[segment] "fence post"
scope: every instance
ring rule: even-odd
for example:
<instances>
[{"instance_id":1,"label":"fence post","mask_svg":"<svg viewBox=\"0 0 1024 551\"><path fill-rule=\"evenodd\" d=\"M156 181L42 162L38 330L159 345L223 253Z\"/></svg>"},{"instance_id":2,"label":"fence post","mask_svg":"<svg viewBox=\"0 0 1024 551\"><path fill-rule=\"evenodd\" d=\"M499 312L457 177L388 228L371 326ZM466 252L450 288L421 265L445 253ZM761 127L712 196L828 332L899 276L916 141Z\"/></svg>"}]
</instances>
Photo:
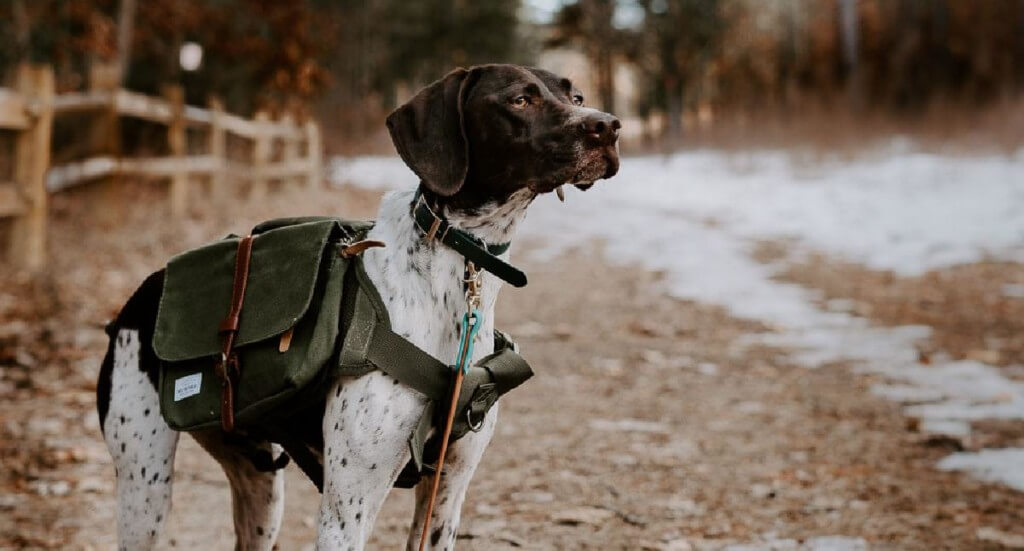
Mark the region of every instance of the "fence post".
<instances>
[{"instance_id":1,"label":"fence post","mask_svg":"<svg viewBox=\"0 0 1024 551\"><path fill-rule=\"evenodd\" d=\"M314 120L308 119L305 124L305 130L307 146L307 160L306 185L309 190L317 189L321 185L322 179L321 173L323 164L323 155L320 131L318 126Z\"/></svg>"},{"instance_id":2,"label":"fence post","mask_svg":"<svg viewBox=\"0 0 1024 551\"><path fill-rule=\"evenodd\" d=\"M170 156L175 160L170 180L170 204L171 214L176 217L184 215L188 205L188 174L186 165L187 139L184 115L184 89L179 85L169 85L164 88L164 96L171 108L171 118L168 124L168 132L167 136Z\"/></svg>"},{"instance_id":3,"label":"fence post","mask_svg":"<svg viewBox=\"0 0 1024 551\"><path fill-rule=\"evenodd\" d=\"M117 164L113 173L109 176L97 182L99 189L99 204L96 210L104 224L114 225L118 223L121 217L122 201L122 190L117 189L121 179L120 166L122 152L121 129L117 101L117 93L120 88L120 69L116 63L107 63L96 61L89 66L89 89L94 92L105 92L110 94L110 103L99 112L90 131L90 145L92 154L110 156Z\"/></svg>"},{"instance_id":4,"label":"fence post","mask_svg":"<svg viewBox=\"0 0 1024 551\"><path fill-rule=\"evenodd\" d=\"M208 103L208 107L211 114L209 133L209 156L214 159L216 165L210 177L210 193L214 200L219 202L229 196L229 191L226 187L226 176L228 168L228 163L226 149L226 134L223 124L224 107L222 102L219 98L211 97Z\"/></svg>"},{"instance_id":5,"label":"fence post","mask_svg":"<svg viewBox=\"0 0 1024 551\"><path fill-rule=\"evenodd\" d=\"M286 133L282 139L282 152L281 159L282 165L286 167L287 173L281 182L293 182L300 183L302 180L302 173L292 172L296 166L299 159L299 139L297 135L298 131L294 116L290 113L286 113L279 121L280 127L284 129Z\"/></svg>"},{"instance_id":6,"label":"fence post","mask_svg":"<svg viewBox=\"0 0 1024 551\"><path fill-rule=\"evenodd\" d=\"M266 197L269 185L268 180L265 175L270 160L272 141L272 136L269 130L269 114L265 111L258 111L254 118L257 129L254 139L253 152L253 173L250 191L250 199L261 200Z\"/></svg>"},{"instance_id":7,"label":"fence post","mask_svg":"<svg viewBox=\"0 0 1024 551\"><path fill-rule=\"evenodd\" d=\"M13 220L10 237L11 241L9 249L13 263L32 271L38 271L44 266L46 259L47 205L48 200L45 179L50 159L54 93L54 73L49 66L19 65L16 86L20 94L29 101L35 101L38 110L30 128L19 133L15 148L15 183L25 204L25 211Z\"/></svg>"}]
</instances>

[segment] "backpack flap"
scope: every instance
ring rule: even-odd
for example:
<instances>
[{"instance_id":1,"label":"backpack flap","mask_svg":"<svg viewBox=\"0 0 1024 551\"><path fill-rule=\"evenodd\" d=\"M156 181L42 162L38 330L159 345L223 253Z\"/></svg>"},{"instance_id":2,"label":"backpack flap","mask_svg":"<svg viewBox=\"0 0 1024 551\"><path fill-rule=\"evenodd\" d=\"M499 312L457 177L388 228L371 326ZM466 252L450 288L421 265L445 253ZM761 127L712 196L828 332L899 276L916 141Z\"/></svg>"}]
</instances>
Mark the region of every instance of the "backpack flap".
<instances>
[{"instance_id":1,"label":"backpack flap","mask_svg":"<svg viewBox=\"0 0 1024 551\"><path fill-rule=\"evenodd\" d=\"M315 289L323 255L329 239L340 227L336 220L322 220L271 229L254 237L248 284L235 347L239 347L279 335L293 327L309 308ZM176 256L168 263L153 341L154 351L160 359L172 362L219 355L221 346L218 328L230 305L238 238L228 238Z\"/></svg>"},{"instance_id":2,"label":"backpack flap","mask_svg":"<svg viewBox=\"0 0 1024 551\"><path fill-rule=\"evenodd\" d=\"M281 225L254 234L248 279L235 347L240 373L233 387L234 425L243 428L260 425L266 415L282 415L289 409L315 403L326 387L314 383L332 372L325 368L335 356L339 343L339 317L345 277L350 261L338 252L352 231L337 219ZM233 237L177 256L169 263L153 341L156 354L162 360L159 381L161 413L167 424L177 430L199 430L221 426L222 377L217 368L221 351L219 324L230 308L238 239Z\"/></svg>"}]
</instances>

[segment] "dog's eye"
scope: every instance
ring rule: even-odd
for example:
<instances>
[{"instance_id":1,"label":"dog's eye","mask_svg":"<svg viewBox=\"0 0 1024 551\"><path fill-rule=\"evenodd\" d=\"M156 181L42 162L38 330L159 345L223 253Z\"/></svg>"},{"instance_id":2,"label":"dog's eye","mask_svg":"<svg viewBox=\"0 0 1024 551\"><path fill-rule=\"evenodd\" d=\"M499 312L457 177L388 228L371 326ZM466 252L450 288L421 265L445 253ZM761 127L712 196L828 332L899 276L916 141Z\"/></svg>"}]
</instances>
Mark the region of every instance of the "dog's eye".
<instances>
[{"instance_id":1,"label":"dog's eye","mask_svg":"<svg viewBox=\"0 0 1024 551\"><path fill-rule=\"evenodd\" d=\"M523 108L531 103L530 97L526 95L522 95L514 98L511 100L512 105L518 108Z\"/></svg>"},{"instance_id":2,"label":"dog's eye","mask_svg":"<svg viewBox=\"0 0 1024 551\"><path fill-rule=\"evenodd\" d=\"M584 99L582 95L577 94L577 95L572 96L572 103L578 106L582 106L584 102Z\"/></svg>"}]
</instances>

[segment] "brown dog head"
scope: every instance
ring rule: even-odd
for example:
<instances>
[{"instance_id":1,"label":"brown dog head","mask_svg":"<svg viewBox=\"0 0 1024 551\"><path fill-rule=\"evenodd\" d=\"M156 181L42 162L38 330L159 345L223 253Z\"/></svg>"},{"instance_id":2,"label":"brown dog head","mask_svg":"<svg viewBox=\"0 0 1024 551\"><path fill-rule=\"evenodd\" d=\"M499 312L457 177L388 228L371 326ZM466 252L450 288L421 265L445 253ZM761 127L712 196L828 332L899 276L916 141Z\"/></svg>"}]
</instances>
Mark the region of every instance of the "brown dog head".
<instances>
[{"instance_id":1,"label":"brown dog head","mask_svg":"<svg viewBox=\"0 0 1024 551\"><path fill-rule=\"evenodd\" d=\"M387 125L396 148L405 162L420 178L424 187L453 208L472 208L490 201L501 201L520 189L527 188L538 194L552 191L564 184L572 184L587 190L596 180L613 176L619 167L618 140L619 120L612 115L584 106L583 96L568 80L541 69L511 65L486 65L463 69L457 69L421 90L408 102L389 115Z\"/></svg>"}]
</instances>

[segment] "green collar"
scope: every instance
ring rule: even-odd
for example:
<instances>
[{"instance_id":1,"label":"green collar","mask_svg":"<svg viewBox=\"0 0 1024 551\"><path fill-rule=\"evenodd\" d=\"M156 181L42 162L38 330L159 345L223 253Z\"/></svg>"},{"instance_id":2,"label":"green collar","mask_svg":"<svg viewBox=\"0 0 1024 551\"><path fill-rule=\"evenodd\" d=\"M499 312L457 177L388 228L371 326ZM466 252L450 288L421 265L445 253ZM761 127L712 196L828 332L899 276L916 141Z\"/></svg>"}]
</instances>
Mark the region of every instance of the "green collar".
<instances>
[{"instance_id":1,"label":"green collar","mask_svg":"<svg viewBox=\"0 0 1024 551\"><path fill-rule=\"evenodd\" d=\"M466 232L451 225L444 217L437 214L431 209L423 195L422 190L418 190L412 208L412 214L415 223L428 241L435 238L460 254L477 267L488 271L508 283L516 287L524 287L527 283L526 275L522 271L497 257L508 250L510 243L488 244Z\"/></svg>"}]
</instances>

